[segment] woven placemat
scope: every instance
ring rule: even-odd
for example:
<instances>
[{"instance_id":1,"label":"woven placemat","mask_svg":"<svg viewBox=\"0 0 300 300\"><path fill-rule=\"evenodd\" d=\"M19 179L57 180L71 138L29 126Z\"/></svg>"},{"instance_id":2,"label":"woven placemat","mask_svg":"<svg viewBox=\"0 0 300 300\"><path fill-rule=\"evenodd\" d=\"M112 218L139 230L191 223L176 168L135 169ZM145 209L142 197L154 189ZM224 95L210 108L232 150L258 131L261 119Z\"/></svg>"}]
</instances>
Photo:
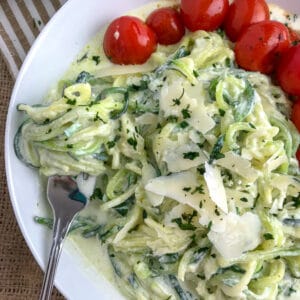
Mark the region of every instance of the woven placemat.
<instances>
[{"instance_id":1,"label":"woven placemat","mask_svg":"<svg viewBox=\"0 0 300 300\"><path fill-rule=\"evenodd\" d=\"M1 143L0 158L0 190L1 194L0 213L0 300L38 299L43 277L43 273L35 261L26 244L21 234L14 215L10 201L6 182L4 156L4 138L6 114L12 89L14 84L3 58L0 53L0 139ZM54 290L52 299L64 299L57 290Z\"/></svg>"}]
</instances>

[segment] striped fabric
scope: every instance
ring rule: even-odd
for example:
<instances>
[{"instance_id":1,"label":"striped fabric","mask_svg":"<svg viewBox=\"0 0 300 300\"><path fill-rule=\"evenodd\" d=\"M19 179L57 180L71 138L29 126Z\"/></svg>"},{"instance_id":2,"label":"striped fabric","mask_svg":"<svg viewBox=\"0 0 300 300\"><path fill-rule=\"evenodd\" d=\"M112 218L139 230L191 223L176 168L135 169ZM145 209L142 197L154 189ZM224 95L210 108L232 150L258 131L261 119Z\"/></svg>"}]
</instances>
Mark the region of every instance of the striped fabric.
<instances>
[{"instance_id":1,"label":"striped fabric","mask_svg":"<svg viewBox=\"0 0 300 300\"><path fill-rule=\"evenodd\" d=\"M30 47L37 36L52 16L67 0L0 0L0 49L8 65L10 71L13 77L16 78L22 63Z\"/></svg>"}]
</instances>

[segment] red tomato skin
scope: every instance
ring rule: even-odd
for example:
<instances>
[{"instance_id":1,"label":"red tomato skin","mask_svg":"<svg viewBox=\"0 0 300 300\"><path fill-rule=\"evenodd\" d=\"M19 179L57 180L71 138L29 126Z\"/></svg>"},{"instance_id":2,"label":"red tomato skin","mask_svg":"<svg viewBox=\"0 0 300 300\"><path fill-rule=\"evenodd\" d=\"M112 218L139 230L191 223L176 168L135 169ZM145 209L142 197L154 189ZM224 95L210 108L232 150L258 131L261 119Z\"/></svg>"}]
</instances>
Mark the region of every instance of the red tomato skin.
<instances>
[{"instance_id":1,"label":"red tomato skin","mask_svg":"<svg viewBox=\"0 0 300 300\"><path fill-rule=\"evenodd\" d=\"M191 31L202 30L211 31L215 30L220 27L223 22L229 7L229 0L181 0L181 13L183 21L187 29Z\"/></svg>"},{"instance_id":2,"label":"red tomato skin","mask_svg":"<svg viewBox=\"0 0 300 300\"><path fill-rule=\"evenodd\" d=\"M282 56L276 72L278 81L283 90L291 95L300 96L300 44L292 47ZM297 108L296 104L300 101L296 101L295 105ZM300 119L298 124L300 125ZM299 125L298 129L300 129ZM300 118L300 112L299 115Z\"/></svg>"},{"instance_id":3,"label":"red tomato skin","mask_svg":"<svg viewBox=\"0 0 300 300\"><path fill-rule=\"evenodd\" d=\"M298 100L294 102L291 115L291 119L294 124L300 133L300 101L298 98Z\"/></svg>"},{"instance_id":4,"label":"red tomato skin","mask_svg":"<svg viewBox=\"0 0 300 300\"><path fill-rule=\"evenodd\" d=\"M235 42L238 38L242 31L244 29L250 25L256 23L267 20L269 20L270 16L268 5L266 4L265 0L235 0L230 6L224 22L224 28L227 35L231 41Z\"/></svg>"},{"instance_id":5,"label":"red tomato skin","mask_svg":"<svg viewBox=\"0 0 300 300\"><path fill-rule=\"evenodd\" d=\"M298 149L296 153L296 157L298 161L298 165L300 165L300 149Z\"/></svg>"},{"instance_id":6,"label":"red tomato skin","mask_svg":"<svg viewBox=\"0 0 300 300\"><path fill-rule=\"evenodd\" d=\"M130 16L123 16L116 19L108 26L104 36L103 47L106 55L113 63L126 65L131 64L142 64L146 62L151 55L156 50L157 42L156 35L149 26L146 25L143 21L138 18Z\"/></svg>"},{"instance_id":7,"label":"red tomato skin","mask_svg":"<svg viewBox=\"0 0 300 300\"><path fill-rule=\"evenodd\" d=\"M176 9L169 7L163 7L165 8L160 8L153 11L147 18L146 23L156 34L158 42L163 45L170 45L179 42L185 33L185 28L182 21L179 13Z\"/></svg>"},{"instance_id":8,"label":"red tomato skin","mask_svg":"<svg viewBox=\"0 0 300 300\"><path fill-rule=\"evenodd\" d=\"M236 60L239 66L250 71L258 71L267 74L271 73L275 68L281 56L290 46L290 38L288 30L282 23L275 21L269 21L269 20L253 24L243 30L239 38L236 43L234 48Z\"/></svg>"}]
</instances>

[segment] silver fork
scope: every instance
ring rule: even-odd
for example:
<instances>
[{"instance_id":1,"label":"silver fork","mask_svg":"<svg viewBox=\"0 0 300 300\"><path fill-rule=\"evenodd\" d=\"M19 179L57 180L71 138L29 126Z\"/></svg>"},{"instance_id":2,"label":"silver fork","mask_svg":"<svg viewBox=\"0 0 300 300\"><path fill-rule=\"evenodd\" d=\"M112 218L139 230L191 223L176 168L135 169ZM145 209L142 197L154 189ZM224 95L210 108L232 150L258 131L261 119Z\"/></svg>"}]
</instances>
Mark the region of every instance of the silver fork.
<instances>
[{"instance_id":1,"label":"silver fork","mask_svg":"<svg viewBox=\"0 0 300 300\"><path fill-rule=\"evenodd\" d=\"M55 175L48 178L47 193L47 197L53 212L54 217L53 234L53 239L46 271L39 300L46 300L50 299L53 287L55 273L61 252L64 239L69 229L70 225L76 214L84 208L88 202L86 197L79 191L77 184L70 176L59 176Z\"/></svg>"}]
</instances>

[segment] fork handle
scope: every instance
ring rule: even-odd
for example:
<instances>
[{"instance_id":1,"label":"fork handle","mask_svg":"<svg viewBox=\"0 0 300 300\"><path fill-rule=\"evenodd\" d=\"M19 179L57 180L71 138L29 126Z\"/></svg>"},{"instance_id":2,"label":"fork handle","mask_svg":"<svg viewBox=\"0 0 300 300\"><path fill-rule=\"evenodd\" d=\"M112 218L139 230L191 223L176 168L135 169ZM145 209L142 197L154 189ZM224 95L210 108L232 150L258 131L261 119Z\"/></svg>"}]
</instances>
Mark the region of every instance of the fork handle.
<instances>
[{"instance_id":1,"label":"fork handle","mask_svg":"<svg viewBox=\"0 0 300 300\"><path fill-rule=\"evenodd\" d=\"M72 221L66 220L63 218L57 218L54 223L53 240L51 248L48 262L46 271L44 277L44 279L40 296L39 300L48 300L50 299L53 287L53 283L55 274L60 256L62 248L62 244L65 237L68 231L69 226Z\"/></svg>"}]
</instances>

